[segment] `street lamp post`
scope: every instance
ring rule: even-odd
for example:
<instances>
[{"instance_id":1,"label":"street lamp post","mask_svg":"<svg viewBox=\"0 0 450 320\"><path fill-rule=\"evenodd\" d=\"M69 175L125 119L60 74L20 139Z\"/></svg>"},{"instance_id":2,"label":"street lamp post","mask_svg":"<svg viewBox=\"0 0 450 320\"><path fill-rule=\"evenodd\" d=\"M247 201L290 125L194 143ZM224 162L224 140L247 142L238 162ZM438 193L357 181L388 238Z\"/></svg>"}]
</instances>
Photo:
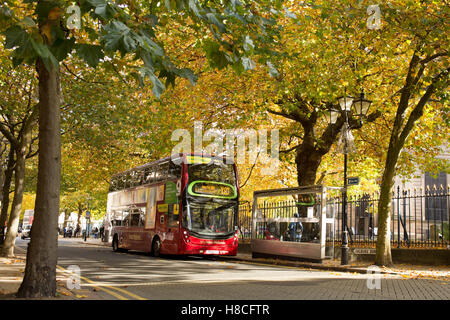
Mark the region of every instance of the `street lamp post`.
<instances>
[{"instance_id":1,"label":"street lamp post","mask_svg":"<svg viewBox=\"0 0 450 320\"><path fill-rule=\"evenodd\" d=\"M360 96L358 99L345 95L342 97L338 98L340 109L340 111L344 113L345 119L344 126L341 133L341 135L343 146L342 151L344 154L344 184L342 195L342 228L341 251L341 265L348 265L348 255L349 249L348 245L347 210L347 189L348 185L347 176L347 170L348 154L350 151L350 142L348 136L350 128L348 121L348 115L351 111L352 107L354 107L356 113L359 117L362 125L362 118L367 114L371 101L364 99L364 93L362 90ZM334 110L330 110L330 118L329 122L332 124L336 123L339 111Z\"/></svg>"},{"instance_id":2,"label":"street lamp post","mask_svg":"<svg viewBox=\"0 0 450 320\"><path fill-rule=\"evenodd\" d=\"M348 114L351 110L354 98L346 95L338 99L341 110L345 113L345 121L342 133L343 137L344 168L344 181L343 196L342 225L342 230L341 253L341 265L348 265L348 253L349 249L348 244L347 216L347 156L349 149L348 130L350 130L348 122Z\"/></svg>"}]
</instances>

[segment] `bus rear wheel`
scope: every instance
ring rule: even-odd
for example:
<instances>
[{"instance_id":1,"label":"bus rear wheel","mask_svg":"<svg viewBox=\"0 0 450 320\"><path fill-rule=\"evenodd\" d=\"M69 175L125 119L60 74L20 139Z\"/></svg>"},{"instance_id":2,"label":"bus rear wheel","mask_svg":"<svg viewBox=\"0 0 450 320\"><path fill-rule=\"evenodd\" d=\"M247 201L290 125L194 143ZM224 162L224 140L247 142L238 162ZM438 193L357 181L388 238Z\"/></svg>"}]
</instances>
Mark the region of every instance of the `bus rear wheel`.
<instances>
[{"instance_id":1,"label":"bus rear wheel","mask_svg":"<svg viewBox=\"0 0 450 320\"><path fill-rule=\"evenodd\" d=\"M153 240L152 247L152 255L155 257L159 257L160 255L161 242L159 238L155 238L157 239Z\"/></svg>"}]
</instances>

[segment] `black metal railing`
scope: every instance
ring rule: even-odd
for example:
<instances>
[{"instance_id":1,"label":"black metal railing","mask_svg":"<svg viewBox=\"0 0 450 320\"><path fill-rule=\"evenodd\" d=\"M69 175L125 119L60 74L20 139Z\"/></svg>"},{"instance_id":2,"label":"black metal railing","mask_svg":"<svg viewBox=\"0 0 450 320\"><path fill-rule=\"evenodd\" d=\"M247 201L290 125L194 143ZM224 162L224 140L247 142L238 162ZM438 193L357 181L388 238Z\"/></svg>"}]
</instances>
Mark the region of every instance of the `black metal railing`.
<instances>
[{"instance_id":1,"label":"black metal railing","mask_svg":"<svg viewBox=\"0 0 450 320\"><path fill-rule=\"evenodd\" d=\"M450 196L449 187L433 186L423 190L401 190L398 186L392 196L390 229L391 245L394 248L448 248L450 244ZM349 245L354 246L375 247L378 235L378 210L379 194L366 194L362 196L350 196L347 200L347 228L349 235ZM276 217L284 222L283 218L292 218L295 213L300 213L303 207L299 205L297 200L288 201L266 202L258 205L258 213L268 219ZM327 218L333 218L334 223L333 230L327 230L327 241L333 241L337 245L341 241L342 229L342 196L327 199ZM252 207L250 203L245 203L240 206L238 223L240 232L240 239L250 240L252 232ZM261 229L268 228L267 224L257 226L259 235ZM315 214L322 211L316 205L314 210Z\"/></svg>"}]
</instances>

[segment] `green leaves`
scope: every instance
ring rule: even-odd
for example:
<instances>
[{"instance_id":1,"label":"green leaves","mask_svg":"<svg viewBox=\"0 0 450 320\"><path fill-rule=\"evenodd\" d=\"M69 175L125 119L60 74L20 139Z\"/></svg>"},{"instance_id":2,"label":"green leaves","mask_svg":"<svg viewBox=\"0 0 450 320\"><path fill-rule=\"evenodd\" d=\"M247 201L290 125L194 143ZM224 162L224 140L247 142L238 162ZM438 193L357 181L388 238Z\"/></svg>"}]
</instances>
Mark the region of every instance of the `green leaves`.
<instances>
[{"instance_id":1,"label":"green leaves","mask_svg":"<svg viewBox=\"0 0 450 320\"><path fill-rule=\"evenodd\" d=\"M49 47L45 44L41 42L38 42L33 39L30 39L31 44L35 51L38 56L43 60L45 65L48 70L50 69L50 64L53 64L54 67L58 66L58 62L54 56L49 49Z\"/></svg>"},{"instance_id":2,"label":"green leaves","mask_svg":"<svg viewBox=\"0 0 450 320\"><path fill-rule=\"evenodd\" d=\"M102 50L102 47L97 45L83 44L77 44L75 49L78 55L79 56L90 66L95 68L99 62L104 56L104 54Z\"/></svg>"},{"instance_id":3,"label":"green leaves","mask_svg":"<svg viewBox=\"0 0 450 320\"><path fill-rule=\"evenodd\" d=\"M27 16L28 17L26 17L21 20L21 24L26 27L36 27L36 23L35 22L32 18Z\"/></svg>"},{"instance_id":4,"label":"green leaves","mask_svg":"<svg viewBox=\"0 0 450 320\"><path fill-rule=\"evenodd\" d=\"M166 79L166 86L174 84L177 77L185 78L192 84L196 84L197 78L193 71L183 66L179 68L173 64L165 53L163 44L156 39L168 39L155 34L157 28L164 27L157 32L165 32L172 27L168 24L163 25L162 21L179 23L199 32L210 30L213 39L199 38L205 51L211 67L221 69L231 65L236 72L254 69L256 65L252 56L266 54L269 50L263 51L258 47L262 42L266 48L273 31L268 30L274 26L270 8L272 2L261 1L251 9L237 0L224 2L219 1L203 2L196 0L167 0L157 5L138 2L127 3L111 0L81 0L76 2L81 10L83 23L80 31L67 30L64 25L64 14L70 3L62 0L48 0L44 1L24 0L30 9L34 8L34 15L22 17L20 21L16 18L6 18L14 14L8 7L12 2L0 6L0 17L12 25L5 34L7 39L5 48L14 50L13 58L15 63L20 63L25 60L31 62L39 56L48 64L56 64L64 59L73 51L91 67L96 67L106 54L113 56L116 52L120 52L123 58L129 54L141 61L127 68L133 70L143 67L138 73L140 81L148 77L153 84L153 91L158 97L165 88L160 79ZM265 19L259 15L258 11L265 15ZM128 61L123 61L122 65L127 65ZM91 16L86 20L85 15Z\"/></svg>"},{"instance_id":5,"label":"green leaves","mask_svg":"<svg viewBox=\"0 0 450 320\"><path fill-rule=\"evenodd\" d=\"M150 77L149 78L153 85L152 91L155 96L159 98L164 91L165 88L163 83L156 76L150 68L144 67L140 67L142 68L139 68L140 73L138 74L138 78L141 83L141 86L144 86L144 81L146 77Z\"/></svg>"},{"instance_id":6,"label":"green leaves","mask_svg":"<svg viewBox=\"0 0 450 320\"><path fill-rule=\"evenodd\" d=\"M13 65L16 66L23 62L21 61L31 62L38 57L42 58L46 66L49 67L50 63L55 63L56 59L55 58L46 45L32 38L23 28L17 25L14 25L6 30L4 34L6 38L5 43L5 49L15 49L13 53Z\"/></svg>"},{"instance_id":7,"label":"green leaves","mask_svg":"<svg viewBox=\"0 0 450 320\"><path fill-rule=\"evenodd\" d=\"M73 38L67 39L62 39L60 38L56 39L53 45L50 49L53 54L58 61L60 61L64 60L67 56L73 49L75 46L75 38L71 37Z\"/></svg>"},{"instance_id":8,"label":"green leaves","mask_svg":"<svg viewBox=\"0 0 450 320\"><path fill-rule=\"evenodd\" d=\"M42 59L47 68L50 68L50 64L57 66L59 61L63 60L72 49L74 45L74 39L66 40L58 39L51 48L45 43L40 35L34 35L33 37L19 25L14 25L5 31L5 49L15 49L12 55L13 59L13 64L16 66L24 61L31 63L38 57Z\"/></svg>"},{"instance_id":9,"label":"green leaves","mask_svg":"<svg viewBox=\"0 0 450 320\"><path fill-rule=\"evenodd\" d=\"M23 45L28 41L29 41L29 36L26 31L19 26L18 25L14 25L6 30L4 33L6 37L5 46L6 49L12 49L16 47L19 47Z\"/></svg>"},{"instance_id":10,"label":"green leaves","mask_svg":"<svg viewBox=\"0 0 450 320\"><path fill-rule=\"evenodd\" d=\"M136 49L136 42L134 38L135 34L130 28L120 21L114 20L107 25L103 28L104 30L102 38L104 42L105 49L111 51L120 51L123 55Z\"/></svg>"},{"instance_id":11,"label":"green leaves","mask_svg":"<svg viewBox=\"0 0 450 320\"><path fill-rule=\"evenodd\" d=\"M233 62L224 52L220 50L220 45L216 42L210 40L206 40L204 43L204 48L206 55L207 58L211 67L219 69L219 70L224 68Z\"/></svg>"}]
</instances>

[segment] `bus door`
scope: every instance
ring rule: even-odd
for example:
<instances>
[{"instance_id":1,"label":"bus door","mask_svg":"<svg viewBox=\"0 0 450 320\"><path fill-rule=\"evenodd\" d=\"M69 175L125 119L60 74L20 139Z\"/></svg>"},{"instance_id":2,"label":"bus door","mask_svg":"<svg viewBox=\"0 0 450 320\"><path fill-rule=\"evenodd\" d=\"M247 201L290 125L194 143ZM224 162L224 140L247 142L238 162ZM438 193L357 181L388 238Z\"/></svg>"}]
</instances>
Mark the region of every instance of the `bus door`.
<instances>
[{"instance_id":1,"label":"bus door","mask_svg":"<svg viewBox=\"0 0 450 320\"><path fill-rule=\"evenodd\" d=\"M138 209L133 209L130 214L130 226L128 232L128 236L129 248L135 250L145 250L144 245L145 241L144 240L144 227L141 221L143 217L142 210Z\"/></svg>"},{"instance_id":2,"label":"bus door","mask_svg":"<svg viewBox=\"0 0 450 320\"><path fill-rule=\"evenodd\" d=\"M170 249L171 253L176 254L178 253L178 243L180 235L179 220L180 212L178 204L168 204L167 221L167 237L166 241L168 246Z\"/></svg>"},{"instance_id":3,"label":"bus door","mask_svg":"<svg viewBox=\"0 0 450 320\"><path fill-rule=\"evenodd\" d=\"M179 229L178 226L178 216L174 214L174 206L176 210L177 209L174 204L161 203L157 205L158 209L157 220L156 222L158 231L161 236L162 246L164 253L171 254L177 254L178 246Z\"/></svg>"},{"instance_id":4,"label":"bus door","mask_svg":"<svg viewBox=\"0 0 450 320\"><path fill-rule=\"evenodd\" d=\"M169 242L171 237L168 233L167 223L167 219L168 205L163 202L164 201L159 201L157 205L157 206L156 229L159 234L161 238L161 248L164 253L172 253L171 247Z\"/></svg>"},{"instance_id":5,"label":"bus door","mask_svg":"<svg viewBox=\"0 0 450 320\"><path fill-rule=\"evenodd\" d=\"M123 228L120 228L119 237L119 246L128 249L130 248L129 237L128 238L129 232L130 217L129 210L124 210L123 212L122 210L123 219L121 224Z\"/></svg>"}]
</instances>

